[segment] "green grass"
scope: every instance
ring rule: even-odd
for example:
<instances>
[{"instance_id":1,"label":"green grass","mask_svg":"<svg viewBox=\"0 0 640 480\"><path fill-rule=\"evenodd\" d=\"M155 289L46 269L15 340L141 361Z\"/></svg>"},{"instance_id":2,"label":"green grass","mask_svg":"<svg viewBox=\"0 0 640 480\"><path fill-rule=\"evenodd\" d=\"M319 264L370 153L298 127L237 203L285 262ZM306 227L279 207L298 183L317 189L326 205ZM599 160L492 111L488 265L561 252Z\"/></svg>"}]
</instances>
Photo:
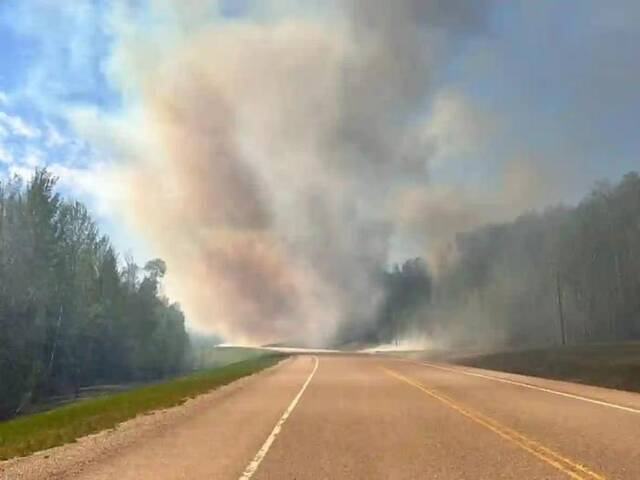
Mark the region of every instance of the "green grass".
<instances>
[{"instance_id":1,"label":"green grass","mask_svg":"<svg viewBox=\"0 0 640 480\"><path fill-rule=\"evenodd\" d=\"M197 352L197 360L202 367L209 368L218 367L245 360L259 357L273 353L263 349L259 349L240 347L214 347L212 348L207 348L201 351Z\"/></svg>"},{"instance_id":2,"label":"green grass","mask_svg":"<svg viewBox=\"0 0 640 480\"><path fill-rule=\"evenodd\" d=\"M146 412L178 405L191 398L231 382L244 376L258 372L279 362L285 356L276 354L255 357L218 368L196 372L182 377L125 392L82 401L64 406L45 412L18 418L0 423L0 460L21 456L74 441L82 436L114 427L124 421Z\"/></svg>"},{"instance_id":3,"label":"green grass","mask_svg":"<svg viewBox=\"0 0 640 480\"><path fill-rule=\"evenodd\" d=\"M640 392L640 342L614 344L597 344L495 353L463 358L451 361L457 364L547 378L631 391Z\"/></svg>"}]
</instances>

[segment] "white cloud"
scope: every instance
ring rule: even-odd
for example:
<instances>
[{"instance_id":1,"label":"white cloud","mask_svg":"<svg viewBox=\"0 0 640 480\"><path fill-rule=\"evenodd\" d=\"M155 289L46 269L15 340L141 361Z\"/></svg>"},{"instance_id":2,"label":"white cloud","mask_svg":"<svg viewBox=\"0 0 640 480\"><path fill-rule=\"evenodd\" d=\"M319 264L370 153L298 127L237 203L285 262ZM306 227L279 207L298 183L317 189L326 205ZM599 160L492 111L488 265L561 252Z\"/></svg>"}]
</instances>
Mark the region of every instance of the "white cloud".
<instances>
[{"instance_id":1,"label":"white cloud","mask_svg":"<svg viewBox=\"0 0 640 480\"><path fill-rule=\"evenodd\" d=\"M97 215L104 217L109 216L112 212L112 205L116 199L122 196L117 179L107 164L99 161L95 161L85 168L74 167L56 163L51 164L47 167L52 174L59 178L59 184L62 188L67 190L71 196L86 201L90 205Z\"/></svg>"},{"instance_id":2,"label":"white cloud","mask_svg":"<svg viewBox=\"0 0 640 480\"><path fill-rule=\"evenodd\" d=\"M29 124L20 117L15 115L10 115L5 112L0 112L0 126L4 126L11 134L28 138L36 138L41 135L41 131L36 127Z\"/></svg>"},{"instance_id":3,"label":"white cloud","mask_svg":"<svg viewBox=\"0 0 640 480\"><path fill-rule=\"evenodd\" d=\"M33 147L27 147L24 155L20 162L28 167L35 168L44 166L44 153L40 149Z\"/></svg>"},{"instance_id":4,"label":"white cloud","mask_svg":"<svg viewBox=\"0 0 640 480\"><path fill-rule=\"evenodd\" d=\"M0 90L0 105L5 105L9 103L9 99L8 95L4 92Z\"/></svg>"},{"instance_id":5,"label":"white cloud","mask_svg":"<svg viewBox=\"0 0 640 480\"><path fill-rule=\"evenodd\" d=\"M9 176L16 176L21 178L26 181L29 181L33 176L35 169L25 166L13 164L8 167Z\"/></svg>"},{"instance_id":6,"label":"white cloud","mask_svg":"<svg viewBox=\"0 0 640 480\"><path fill-rule=\"evenodd\" d=\"M12 153L1 143L0 144L0 161L1 163L10 164L14 163L14 158Z\"/></svg>"},{"instance_id":7,"label":"white cloud","mask_svg":"<svg viewBox=\"0 0 640 480\"><path fill-rule=\"evenodd\" d=\"M46 132L45 143L47 147L51 148L58 147L64 145L68 143L68 139L63 136L59 130L55 126L49 122L46 122Z\"/></svg>"}]
</instances>

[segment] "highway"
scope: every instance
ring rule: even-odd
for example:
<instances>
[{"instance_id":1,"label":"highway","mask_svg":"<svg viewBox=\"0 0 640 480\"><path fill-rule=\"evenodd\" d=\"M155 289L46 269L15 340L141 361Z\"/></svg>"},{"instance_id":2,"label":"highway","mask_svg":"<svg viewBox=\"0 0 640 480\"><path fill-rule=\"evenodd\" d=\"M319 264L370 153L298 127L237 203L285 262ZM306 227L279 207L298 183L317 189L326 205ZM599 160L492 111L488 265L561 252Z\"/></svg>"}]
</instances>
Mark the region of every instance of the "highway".
<instances>
[{"instance_id":1,"label":"highway","mask_svg":"<svg viewBox=\"0 0 640 480\"><path fill-rule=\"evenodd\" d=\"M513 479L640 480L640 395L562 382L371 355L321 354L295 356L264 372L242 380L213 393L178 416L116 447L105 448L88 460L63 463L54 454L36 464L21 465L15 478L65 478L82 480L115 479L125 480L310 479Z\"/></svg>"}]
</instances>

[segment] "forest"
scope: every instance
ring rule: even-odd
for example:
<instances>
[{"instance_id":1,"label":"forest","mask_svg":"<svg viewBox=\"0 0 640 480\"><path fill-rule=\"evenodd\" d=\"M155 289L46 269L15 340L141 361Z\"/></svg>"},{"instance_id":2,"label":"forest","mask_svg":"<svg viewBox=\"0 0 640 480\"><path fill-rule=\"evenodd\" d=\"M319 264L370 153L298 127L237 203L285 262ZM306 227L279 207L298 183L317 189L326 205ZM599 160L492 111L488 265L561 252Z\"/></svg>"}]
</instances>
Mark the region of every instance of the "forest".
<instances>
[{"instance_id":1,"label":"forest","mask_svg":"<svg viewBox=\"0 0 640 480\"><path fill-rule=\"evenodd\" d=\"M369 338L375 337L384 343L403 335L425 335L447 346L521 347L635 340L640 338L640 174L631 171L617 185L601 181L576 207L558 206L539 212L529 212L510 222L488 225L457 235L450 246L446 262L436 275L430 274L424 261L412 260L383 275L386 297Z\"/></svg>"},{"instance_id":2,"label":"forest","mask_svg":"<svg viewBox=\"0 0 640 480\"><path fill-rule=\"evenodd\" d=\"M350 341L386 343L413 336L428 338L444 348L486 347L505 348L640 340L640 175L632 171L616 184L601 182L576 206L558 206L539 212L528 212L510 222L487 225L457 235L452 241L437 274L419 257L377 274L384 297L373 320L364 328L341 330L338 344ZM174 375L193 366L193 355L182 311L162 294L161 282L167 267L160 258L139 266L128 256L120 257L82 203L64 199L55 191L56 179L46 170L38 170L28 183L15 178L0 185L0 418L9 418L55 395L74 395L87 385L148 381Z\"/></svg>"},{"instance_id":3,"label":"forest","mask_svg":"<svg viewBox=\"0 0 640 480\"><path fill-rule=\"evenodd\" d=\"M0 184L0 419L19 414L35 404L57 395L77 395L81 387L96 384L147 381L179 373L188 365L189 345L183 315L178 305L172 303L162 294L161 280L166 271L165 263L157 258L140 267L129 257L121 258L115 251L106 235L101 234L86 207L78 202L65 200L55 191L56 179L46 170L38 170L28 183L16 178Z\"/></svg>"}]
</instances>

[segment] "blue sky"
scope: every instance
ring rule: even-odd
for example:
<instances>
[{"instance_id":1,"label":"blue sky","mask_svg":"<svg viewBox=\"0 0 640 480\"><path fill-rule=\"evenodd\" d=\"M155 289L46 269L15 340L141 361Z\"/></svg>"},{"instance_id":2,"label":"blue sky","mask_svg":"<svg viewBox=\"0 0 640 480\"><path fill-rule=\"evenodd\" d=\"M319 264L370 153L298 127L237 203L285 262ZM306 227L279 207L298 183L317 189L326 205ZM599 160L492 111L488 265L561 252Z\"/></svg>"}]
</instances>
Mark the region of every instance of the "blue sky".
<instances>
[{"instance_id":1,"label":"blue sky","mask_svg":"<svg viewBox=\"0 0 640 480\"><path fill-rule=\"evenodd\" d=\"M640 44L640 3L632 0L605 2L595 0L553 1L522 0L492 3L488 30L450 52L450 59L436 77L439 88L454 88L496 119L497 128L482 151L464 153L459 162L434 168L432 181L457 184L490 182L497 164L504 155L526 155L538 157L541 165L566 187L554 190L548 201L576 201L599 178L617 179L625 172L639 167L640 137L635 130L640 122L640 69L636 47ZM87 201L120 248L139 249L134 236L122 229L118 219L109 209L108 197L100 196L100 171L117 157L74 129L70 112L86 109L106 114L128 108L129 99L112 84L107 67L114 37L109 18L117 2L100 1L7 0L0 5L0 173L26 175L37 166L49 166L60 178L62 193ZM229 22L243 17L251 1L226 1L214 3L205 13ZM290 2L303 9L306 2ZM143 11L145 2L134 2Z\"/></svg>"}]
</instances>

